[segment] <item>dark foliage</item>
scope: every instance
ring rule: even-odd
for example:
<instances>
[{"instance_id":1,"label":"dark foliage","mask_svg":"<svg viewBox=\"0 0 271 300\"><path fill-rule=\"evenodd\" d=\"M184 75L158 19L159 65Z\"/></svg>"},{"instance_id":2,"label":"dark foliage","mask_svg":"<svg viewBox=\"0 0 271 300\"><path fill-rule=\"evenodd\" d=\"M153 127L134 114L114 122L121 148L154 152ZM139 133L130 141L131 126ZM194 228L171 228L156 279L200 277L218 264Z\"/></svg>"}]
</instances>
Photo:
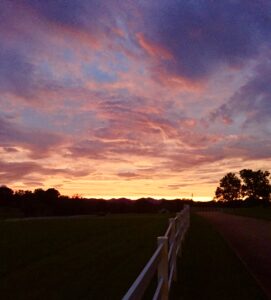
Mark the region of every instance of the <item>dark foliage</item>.
<instances>
[{"instance_id":1,"label":"dark foliage","mask_svg":"<svg viewBox=\"0 0 271 300\"><path fill-rule=\"evenodd\" d=\"M220 185L216 190L216 199L219 200L227 201L231 201L239 199L241 186L241 182L239 178L233 173L229 173L223 177L220 181Z\"/></svg>"},{"instance_id":2,"label":"dark foliage","mask_svg":"<svg viewBox=\"0 0 271 300\"><path fill-rule=\"evenodd\" d=\"M244 183L243 184L241 190L243 197L248 201L253 203L254 202L260 202L265 203L269 201L270 199L271 190L271 186L269 182L269 177L270 173L267 171L257 170L259 171L253 171L249 169L244 169L240 171L240 175Z\"/></svg>"},{"instance_id":3,"label":"dark foliage","mask_svg":"<svg viewBox=\"0 0 271 300\"><path fill-rule=\"evenodd\" d=\"M0 189L0 205L5 206L5 205L9 205L13 199L13 192L14 194L13 190L5 186L1 186Z\"/></svg>"},{"instance_id":4,"label":"dark foliage","mask_svg":"<svg viewBox=\"0 0 271 300\"><path fill-rule=\"evenodd\" d=\"M229 202L231 207L240 207L240 203L242 205L249 206L262 205L266 206L270 205L271 187L269 180L270 172L260 170L254 171L250 169L244 169L239 172L240 176L240 180L234 173L228 173L220 180L220 184L217 188L215 194L215 200L226 202Z\"/></svg>"},{"instance_id":5,"label":"dark foliage","mask_svg":"<svg viewBox=\"0 0 271 300\"><path fill-rule=\"evenodd\" d=\"M74 197L62 196L55 188L50 188L46 190L40 189L36 189L34 192L21 190L13 192L13 190L5 186L0 186L0 206L5 207L11 207L18 208L26 217L35 216L63 216L74 215L95 214L101 216L112 213L161 213L166 212L173 213L181 210L184 204L190 202L190 200L182 200L178 199L174 200L164 200L166 199L157 200L150 198L143 198L136 200L132 200L124 198L107 200L101 199L90 199L82 198L78 196Z\"/></svg>"}]
</instances>

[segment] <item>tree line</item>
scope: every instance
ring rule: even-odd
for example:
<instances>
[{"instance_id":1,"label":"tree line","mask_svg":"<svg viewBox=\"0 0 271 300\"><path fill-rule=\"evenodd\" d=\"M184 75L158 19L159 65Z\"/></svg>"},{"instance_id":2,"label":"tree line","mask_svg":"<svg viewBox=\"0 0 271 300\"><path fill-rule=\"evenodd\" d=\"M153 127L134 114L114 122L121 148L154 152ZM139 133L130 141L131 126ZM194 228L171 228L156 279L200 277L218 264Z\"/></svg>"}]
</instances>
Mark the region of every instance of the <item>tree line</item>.
<instances>
[{"instance_id":1,"label":"tree line","mask_svg":"<svg viewBox=\"0 0 271 300\"><path fill-rule=\"evenodd\" d=\"M61 195L58 190L51 188L45 190L41 189L37 189L33 191L23 191L25 190L14 191L10 188L6 186L0 186L0 208L9 208L16 209L26 217L45 216L61 216L78 215L91 214L104 215L110 213L145 213L170 212L174 213L180 211L184 204L192 202L189 200L183 199L167 200L163 199L157 200L150 198L141 198L137 200L132 200L125 198L107 200L94 198L90 199L77 196L71 197Z\"/></svg>"},{"instance_id":2,"label":"tree line","mask_svg":"<svg viewBox=\"0 0 271 300\"><path fill-rule=\"evenodd\" d=\"M110 213L146 213L169 212L174 213L181 210L184 204L188 204L198 207L214 207L233 206L270 205L271 187L269 179L270 173L267 171L258 170L254 171L250 169L242 169L238 175L232 172L226 174L220 181L219 185L216 190L214 200L205 203L192 201L191 199L157 200L150 198L141 198L137 200L131 200L126 198L122 198L107 200L94 198L90 199L77 196L71 197L61 195L59 191L53 188L45 190L40 188L33 191L26 191L22 190L14 191L10 188L6 186L0 186L0 208L5 209L15 209L23 215L27 217L40 216L65 216L72 215L93 214L104 215Z\"/></svg>"},{"instance_id":3,"label":"tree line","mask_svg":"<svg viewBox=\"0 0 271 300\"><path fill-rule=\"evenodd\" d=\"M244 169L240 171L238 175L232 172L226 174L220 181L219 187L216 188L214 200L218 201L229 202L229 203L234 202L241 201L251 205L267 205L270 203L271 187L269 180L270 173L268 171L264 171L260 170L254 171L250 169Z\"/></svg>"}]
</instances>

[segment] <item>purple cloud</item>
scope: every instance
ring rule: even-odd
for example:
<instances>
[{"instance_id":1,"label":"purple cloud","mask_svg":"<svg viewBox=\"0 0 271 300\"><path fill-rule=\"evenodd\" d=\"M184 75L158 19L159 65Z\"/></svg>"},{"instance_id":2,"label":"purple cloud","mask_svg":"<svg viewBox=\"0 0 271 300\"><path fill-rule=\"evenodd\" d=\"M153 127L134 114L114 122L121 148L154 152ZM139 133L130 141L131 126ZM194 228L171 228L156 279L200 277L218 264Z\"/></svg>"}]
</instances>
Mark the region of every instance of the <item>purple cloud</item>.
<instances>
[{"instance_id":1,"label":"purple cloud","mask_svg":"<svg viewBox=\"0 0 271 300\"><path fill-rule=\"evenodd\" d=\"M51 151L63 143L63 137L57 134L35 129L26 128L6 118L0 116L0 146L6 149L10 149L14 148L19 147L25 148L31 152L30 156L36 158L48 156Z\"/></svg>"},{"instance_id":2,"label":"purple cloud","mask_svg":"<svg viewBox=\"0 0 271 300\"><path fill-rule=\"evenodd\" d=\"M34 68L32 64L28 62L24 55L17 50L13 49L6 49L1 46L0 49L0 90L6 92L12 92L19 95L24 94L22 95L27 95L31 93L31 87L34 80L33 74Z\"/></svg>"},{"instance_id":3,"label":"purple cloud","mask_svg":"<svg viewBox=\"0 0 271 300\"><path fill-rule=\"evenodd\" d=\"M1 182L5 182L7 183L12 182L16 182L22 180L28 180L33 175L37 176L41 179L48 176L57 175L61 175L66 177L66 178L70 177L74 178L75 177L83 177L88 175L92 172L89 170L76 170L65 168L52 168L43 166L35 162L30 161L18 162L8 162L0 160L0 178Z\"/></svg>"},{"instance_id":4,"label":"purple cloud","mask_svg":"<svg viewBox=\"0 0 271 300\"><path fill-rule=\"evenodd\" d=\"M233 119L238 119L239 116L242 116L243 120L243 125L246 127L252 125L261 124L262 128L266 128L270 125L271 107L271 84L270 86L271 78L271 62L268 56L267 58L264 59L264 63L260 63L255 69L253 74L247 82L225 103L217 109L211 113L210 120L212 121L218 118L227 119L233 121Z\"/></svg>"},{"instance_id":5,"label":"purple cloud","mask_svg":"<svg viewBox=\"0 0 271 300\"><path fill-rule=\"evenodd\" d=\"M117 11L119 11L119 1L116 0L112 1L108 1L90 0L92 1L79 0L75 1L71 0L49 0L45 2L41 0L27 0L23 1L27 6L36 13L38 17L56 25L60 28L62 27L84 33L90 36L96 36L103 35L107 36L114 35L114 29L116 26L116 20L118 17Z\"/></svg>"},{"instance_id":6,"label":"purple cloud","mask_svg":"<svg viewBox=\"0 0 271 300\"><path fill-rule=\"evenodd\" d=\"M247 1L180 1L170 0L168 1L159 1L143 4L145 19L144 25L142 31L147 41L163 46L171 55L172 59L157 59L155 66L155 70L159 69L171 75L184 77L193 80L199 80L205 78L221 66L240 67L249 59L254 58L259 54L263 45L270 45L271 37L270 39L271 21L269 15L271 7L270 1L257 1L253 0Z\"/></svg>"}]
</instances>

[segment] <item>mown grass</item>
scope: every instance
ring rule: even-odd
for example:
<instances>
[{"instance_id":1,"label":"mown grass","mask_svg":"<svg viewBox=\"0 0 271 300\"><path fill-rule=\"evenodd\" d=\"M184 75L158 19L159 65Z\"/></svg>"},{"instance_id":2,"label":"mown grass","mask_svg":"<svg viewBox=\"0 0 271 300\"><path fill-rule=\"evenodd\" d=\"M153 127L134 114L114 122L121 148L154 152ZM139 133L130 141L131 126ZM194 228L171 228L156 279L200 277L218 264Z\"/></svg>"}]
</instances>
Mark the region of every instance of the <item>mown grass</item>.
<instances>
[{"instance_id":1,"label":"mown grass","mask_svg":"<svg viewBox=\"0 0 271 300\"><path fill-rule=\"evenodd\" d=\"M168 216L164 215L123 215L119 216L93 217L44 220L37 220L13 222L0 222L0 298L5 300L38 299L120 299L131 285L152 254L156 246L156 237L164 233L167 226Z\"/></svg>"},{"instance_id":2,"label":"mown grass","mask_svg":"<svg viewBox=\"0 0 271 300\"><path fill-rule=\"evenodd\" d=\"M173 287L171 295L171 299L183 299L188 300L193 299L210 300L214 299L227 300L243 299L250 300L256 300L267 299L261 290L257 285L255 281L247 271L243 265L224 240L207 221L196 215L192 215L191 220L191 226L184 247L183 256L179 259L178 264L179 275L178 282Z\"/></svg>"},{"instance_id":3,"label":"mown grass","mask_svg":"<svg viewBox=\"0 0 271 300\"><path fill-rule=\"evenodd\" d=\"M271 221L271 207L250 207L248 208L242 208L224 209L223 212L242 216L255 218L267 220Z\"/></svg>"}]
</instances>

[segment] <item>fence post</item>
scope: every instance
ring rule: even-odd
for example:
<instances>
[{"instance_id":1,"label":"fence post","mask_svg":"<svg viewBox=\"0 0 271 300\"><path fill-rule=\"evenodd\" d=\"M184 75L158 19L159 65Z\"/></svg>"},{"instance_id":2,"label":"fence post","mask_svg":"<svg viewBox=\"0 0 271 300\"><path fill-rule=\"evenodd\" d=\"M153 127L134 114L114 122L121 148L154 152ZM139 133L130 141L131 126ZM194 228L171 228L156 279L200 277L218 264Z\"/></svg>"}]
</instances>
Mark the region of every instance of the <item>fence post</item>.
<instances>
[{"instance_id":1,"label":"fence post","mask_svg":"<svg viewBox=\"0 0 271 300\"><path fill-rule=\"evenodd\" d=\"M163 279L163 283L161 293L161 300L168 300L169 295L168 280L168 238L166 237L158 237L157 239L158 245L164 244L163 245L163 246L161 254L161 258L160 262L158 266L158 283L161 278Z\"/></svg>"}]
</instances>

